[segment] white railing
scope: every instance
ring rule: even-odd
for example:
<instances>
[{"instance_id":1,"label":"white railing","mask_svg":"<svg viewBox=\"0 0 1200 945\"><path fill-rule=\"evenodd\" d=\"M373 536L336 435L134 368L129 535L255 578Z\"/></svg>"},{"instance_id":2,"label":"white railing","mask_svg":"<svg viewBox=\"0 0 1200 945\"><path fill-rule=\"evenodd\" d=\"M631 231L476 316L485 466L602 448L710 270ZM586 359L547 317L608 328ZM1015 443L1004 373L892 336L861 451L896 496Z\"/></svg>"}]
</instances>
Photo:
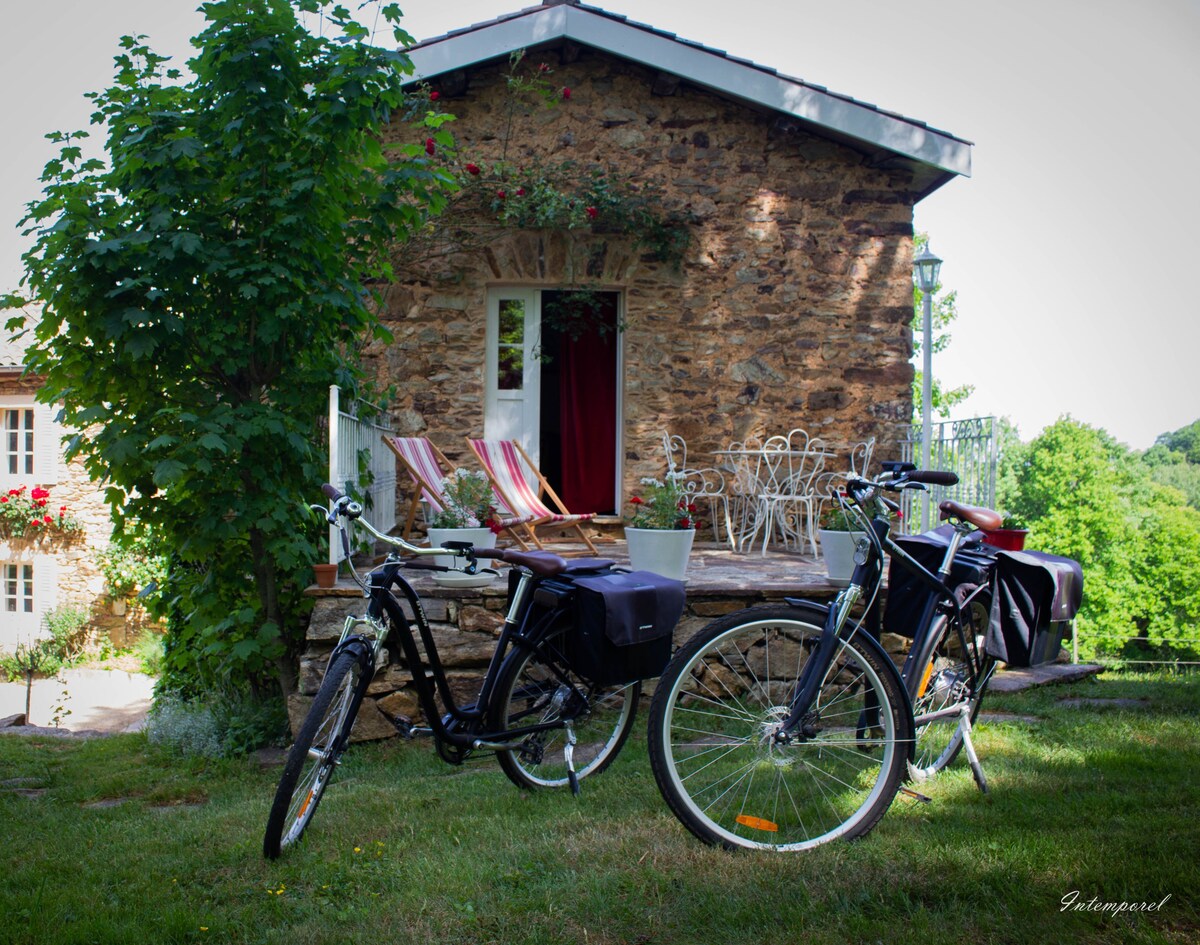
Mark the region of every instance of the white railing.
<instances>
[{"instance_id":1,"label":"white railing","mask_svg":"<svg viewBox=\"0 0 1200 945\"><path fill-rule=\"evenodd\" d=\"M959 421L947 421L932 424L931 437L930 466L933 470L952 471L958 475L959 483L953 487L931 487L929 492L930 514L930 527L938 525L937 506L940 501L950 499L961 503L989 508L995 508L998 443L996 424L993 416ZM908 491L903 493L904 529L906 533L916 533L922 530L923 493ZM909 438L902 446L904 461L919 463L921 451L921 426L913 425Z\"/></svg>"},{"instance_id":2,"label":"white railing","mask_svg":"<svg viewBox=\"0 0 1200 945\"><path fill-rule=\"evenodd\" d=\"M331 385L329 392L328 428L329 432L329 481L343 491L361 500L373 525L382 532L388 533L396 524L396 471L394 454L383 445L382 437L393 432L391 428L373 420L362 419L355 415L357 402L346 405L351 412L341 410L339 386ZM337 564L344 558L337 529L330 527L329 563Z\"/></svg>"}]
</instances>

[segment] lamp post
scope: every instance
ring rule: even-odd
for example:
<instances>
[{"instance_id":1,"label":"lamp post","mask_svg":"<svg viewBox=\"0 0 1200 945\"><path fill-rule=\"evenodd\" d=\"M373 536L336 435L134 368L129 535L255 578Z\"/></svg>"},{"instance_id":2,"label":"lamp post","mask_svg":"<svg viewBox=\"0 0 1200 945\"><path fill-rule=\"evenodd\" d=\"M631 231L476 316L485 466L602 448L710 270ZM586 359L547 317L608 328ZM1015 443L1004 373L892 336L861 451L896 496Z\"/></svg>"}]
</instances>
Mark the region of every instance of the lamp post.
<instances>
[{"instance_id":1,"label":"lamp post","mask_svg":"<svg viewBox=\"0 0 1200 945\"><path fill-rule=\"evenodd\" d=\"M932 298L937 287L940 268L942 260L932 253L927 243L913 260L917 283L923 295L923 333L922 342L923 364L922 395L922 469L929 469L931 458L932 343ZM927 492L923 499L922 530L927 531L930 526L930 499Z\"/></svg>"}]
</instances>

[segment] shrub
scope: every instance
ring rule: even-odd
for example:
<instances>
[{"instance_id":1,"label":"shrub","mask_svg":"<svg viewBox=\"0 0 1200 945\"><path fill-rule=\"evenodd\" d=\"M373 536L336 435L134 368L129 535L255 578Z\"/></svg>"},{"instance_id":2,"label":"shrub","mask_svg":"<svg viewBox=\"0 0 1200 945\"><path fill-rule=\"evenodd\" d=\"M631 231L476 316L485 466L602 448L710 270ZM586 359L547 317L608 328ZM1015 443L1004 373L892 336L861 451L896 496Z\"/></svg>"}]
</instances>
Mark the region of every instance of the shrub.
<instances>
[{"instance_id":1,"label":"shrub","mask_svg":"<svg viewBox=\"0 0 1200 945\"><path fill-rule=\"evenodd\" d=\"M282 700L262 698L229 690L208 693L189 700L174 693L159 694L147 721L147 736L150 742L173 754L182 756L221 757L241 755L265 746L283 744L288 734L288 719Z\"/></svg>"}]
</instances>

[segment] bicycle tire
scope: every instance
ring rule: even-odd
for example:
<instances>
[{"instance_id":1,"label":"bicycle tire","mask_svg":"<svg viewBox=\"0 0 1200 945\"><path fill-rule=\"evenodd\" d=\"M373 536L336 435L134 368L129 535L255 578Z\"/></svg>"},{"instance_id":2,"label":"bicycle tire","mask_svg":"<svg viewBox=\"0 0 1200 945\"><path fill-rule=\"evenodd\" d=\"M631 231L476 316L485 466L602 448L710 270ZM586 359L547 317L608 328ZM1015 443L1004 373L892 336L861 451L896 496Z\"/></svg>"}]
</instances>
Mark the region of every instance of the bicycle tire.
<instances>
[{"instance_id":1,"label":"bicycle tire","mask_svg":"<svg viewBox=\"0 0 1200 945\"><path fill-rule=\"evenodd\" d=\"M264 857L275 860L282 851L300 840L315 814L332 774L348 744L351 729L371 677L367 670L370 664L368 655L363 650L344 650L334 660L328 670L287 758L268 819L263 844Z\"/></svg>"},{"instance_id":2,"label":"bicycle tire","mask_svg":"<svg viewBox=\"0 0 1200 945\"><path fill-rule=\"evenodd\" d=\"M973 724L978 716L995 663L986 653L980 659L975 686L971 689L969 667L957 633L946 616L939 616L931 626L927 653L919 662L922 671L907 681L915 719L967 699L970 704L970 719ZM962 732L957 718L949 717L922 724L915 723L915 751L909 767L910 779L923 780L934 776L954 762L963 747ZM990 595L982 594L971 602L968 618L971 624L964 635L970 640L977 640L985 633L990 609Z\"/></svg>"},{"instance_id":3,"label":"bicycle tire","mask_svg":"<svg viewBox=\"0 0 1200 945\"><path fill-rule=\"evenodd\" d=\"M709 624L684 645L670 663L653 696L649 717L649 746L652 769L661 792L676 817L701 841L723 847L799 851L841 838L863 837L883 817L902 781L912 735L911 718L899 678L889 660L855 636L837 643L838 650L822 682L807 736L781 746L771 737L786 717L802 671L826 620L823 608L768 605L734 613Z\"/></svg>"},{"instance_id":4,"label":"bicycle tire","mask_svg":"<svg viewBox=\"0 0 1200 945\"><path fill-rule=\"evenodd\" d=\"M615 759L628 738L636 716L641 690L640 682L614 686L596 686L573 672L557 644L564 632L560 631L535 648L517 648L505 658L489 708L489 727L497 734L531 724L571 717L577 740L573 755L576 782L605 770ZM520 748L498 751L498 761L506 776L516 785L529 790L572 786L563 748L568 744L565 727L528 735Z\"/></svg>"}]
</instances>

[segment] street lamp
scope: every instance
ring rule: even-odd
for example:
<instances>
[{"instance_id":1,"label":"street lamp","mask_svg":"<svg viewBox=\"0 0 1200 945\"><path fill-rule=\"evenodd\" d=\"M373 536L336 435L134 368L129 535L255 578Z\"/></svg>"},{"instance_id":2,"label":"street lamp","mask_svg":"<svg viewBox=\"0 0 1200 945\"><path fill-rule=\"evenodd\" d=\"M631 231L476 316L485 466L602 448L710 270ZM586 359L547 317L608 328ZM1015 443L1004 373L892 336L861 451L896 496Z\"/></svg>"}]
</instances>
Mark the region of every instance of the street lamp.
<instances>
[{"instance_id":1,"label":"street lamp","mask_svg":"<svg viewBox=\"0 0 1200 945\"><path fill-rule=\"evenodd\" d=\"M923 295L923 338L922 342L923 358L922 411L922 469L929 469L931 459L932 347L932 298L937 287L940 268L942 260L932 253L927 243L913 260L917 283ZM927 492L923 500L922 530L927 531L930 526L930 500Z\"/></svg>"}]
</instances>

